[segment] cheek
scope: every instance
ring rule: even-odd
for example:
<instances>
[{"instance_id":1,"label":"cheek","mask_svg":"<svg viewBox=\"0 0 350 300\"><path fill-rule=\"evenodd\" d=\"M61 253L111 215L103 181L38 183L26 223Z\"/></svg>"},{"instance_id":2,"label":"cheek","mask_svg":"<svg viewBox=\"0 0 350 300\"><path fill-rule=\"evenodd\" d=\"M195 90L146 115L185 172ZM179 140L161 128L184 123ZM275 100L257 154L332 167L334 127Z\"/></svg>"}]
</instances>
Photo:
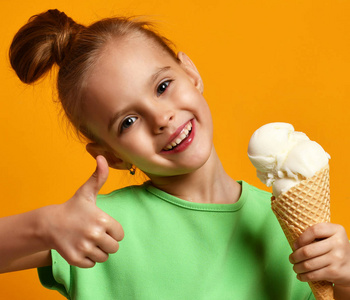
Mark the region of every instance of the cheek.
<instances>
[{"instance_id":1,"label":"cheek","mask_svg":"<svg viewBox=\"0 0 350 300\"><path fill-rule=\"evenodd\" d=\"M184 108L195 111L201 112L205 112L208 108L207 109L207 104L203 96L192 84L193 83L188 82L188 83L183 85L181 89L177 89L177 93L175 95L175 100L176 98L178 104L182 105Z\"/></svg>"},{"instance_id":2,"label":"cheek","mask_svg":"<svg viewBox=\"0 0 350 300\"><path fill-rule=\"evenodd\" d=\"M149 138L140 132L130 133L128 134L118 140L113 142L113 149L118 152L123 159L128 161L132 163L139 158L148 157L150 149L152 149Z\"/></svg>"},{"instance_id":3,"label":"cheek","mask_svg":"<svg viewBox=\"0 0 350 300\"><path fill-rule=\"evenodd\" d=\"M207 102L206 101L202 94L198 94L192 99L194 99L193 104L198 114L197 119L198 117L198 121L204 122L208 125L212 124L212 117L210 109Z\"/></svg>"}]
</instances>

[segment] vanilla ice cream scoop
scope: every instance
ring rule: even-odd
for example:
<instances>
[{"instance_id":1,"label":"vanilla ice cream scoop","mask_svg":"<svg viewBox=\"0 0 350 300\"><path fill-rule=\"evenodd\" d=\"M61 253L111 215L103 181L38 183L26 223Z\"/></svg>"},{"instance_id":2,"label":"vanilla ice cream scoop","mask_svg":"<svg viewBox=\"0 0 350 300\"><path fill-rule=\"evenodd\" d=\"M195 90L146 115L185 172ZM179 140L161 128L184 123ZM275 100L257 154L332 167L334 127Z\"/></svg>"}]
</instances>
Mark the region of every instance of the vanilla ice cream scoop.
<instances>
[{"instance_id":1,"label":"vanilla ice cream scoop","mask_svg":"<svg viewBox=\"0 0 350 300\"><path fill-rule=\"evenodd\" d=\"M250 140L248 148L248 157L257 170L257 175L260 180L268 186L273 186L273 193L276 197L301 181L306 178L312 177L315 173L328 165L329 156L318 143L311 141L303 132L296 132L291 124L285 123L271 123L263 126L255 131Z\"/></svg>"}]
</instances>

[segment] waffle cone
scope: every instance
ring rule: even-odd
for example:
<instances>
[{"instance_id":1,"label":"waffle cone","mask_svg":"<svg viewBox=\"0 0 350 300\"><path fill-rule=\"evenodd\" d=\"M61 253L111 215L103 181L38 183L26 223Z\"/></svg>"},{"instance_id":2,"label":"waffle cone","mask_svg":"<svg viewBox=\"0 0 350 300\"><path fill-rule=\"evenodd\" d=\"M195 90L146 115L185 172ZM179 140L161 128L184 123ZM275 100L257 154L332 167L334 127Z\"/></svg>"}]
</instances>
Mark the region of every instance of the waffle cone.
<instances>
[{"instance_id":1,"label":"waffle cone","mask_svg":"<svg viewBox=\"0 0 350 300\"><path fill-rule=\"evenodd\" d=\"M330 222L330 197L329 174L329 166L317 172L314 176L301 181L300 183L280 195L276 198L272 196L272 209L278 220L286 236L291 247L294 251L294 243L299 236L309 227L317 223L326 222ZM325 281L319 281L317 282L308 282L316 299L317 300L333 300L333 288L332 283Z\"/></svg>"}]
</instances>

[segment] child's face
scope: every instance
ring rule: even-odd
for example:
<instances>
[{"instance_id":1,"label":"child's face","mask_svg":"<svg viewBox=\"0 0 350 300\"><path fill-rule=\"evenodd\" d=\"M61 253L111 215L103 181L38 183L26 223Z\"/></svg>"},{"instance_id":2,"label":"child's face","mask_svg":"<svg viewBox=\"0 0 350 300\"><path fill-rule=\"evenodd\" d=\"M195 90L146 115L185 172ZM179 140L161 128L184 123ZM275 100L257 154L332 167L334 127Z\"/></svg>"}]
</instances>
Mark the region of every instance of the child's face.
<instances>
[{"instance_id":1,"label":"child's face","mask_svg":"<svg viewBox=\"0 0 350 300\"><path fill-rule=\"evenodd\" d=\"M181 65L147 38L139 37L133 37L112 42L104 52L93 71L87 82L85 114L88 126L93 133L104 141L110 147L109 151L118 158L115 167L120 168L133 164L147 174L151 179L155 176L169 176L189 173L201 167L208 159L212 151L212 121L210 111L206 102L202 95L202 83L198 72L185 55L180 54ZM174 141L180 144L172 149L167 150ZM189 134L185 129L190 129L192 125L192 129Z\"/></svg>"}]
</instances>

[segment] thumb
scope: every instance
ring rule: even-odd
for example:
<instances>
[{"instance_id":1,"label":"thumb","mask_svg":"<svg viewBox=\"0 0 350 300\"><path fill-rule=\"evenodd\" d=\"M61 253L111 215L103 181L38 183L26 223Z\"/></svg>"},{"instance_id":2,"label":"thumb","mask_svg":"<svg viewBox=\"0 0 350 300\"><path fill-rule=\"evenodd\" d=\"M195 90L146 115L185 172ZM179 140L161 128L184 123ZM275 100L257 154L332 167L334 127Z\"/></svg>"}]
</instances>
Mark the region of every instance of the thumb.
<instances>
[{"instance_id":1,"label":"thumb","mask_svg":"<svg viewBox=\"0 0 350 300\"><path fill-rule=\"evenodd\" d=\"M97 164L96 169L89 179L86 182L79 190L79 193L82 193L87 199L91 201L96 202L96 197L102 187L105 183L108 177L109 171L108 163L107 162L105 158L101 155L100 155L96 157L96 162Z\"/></svg>"}]
</instances>

